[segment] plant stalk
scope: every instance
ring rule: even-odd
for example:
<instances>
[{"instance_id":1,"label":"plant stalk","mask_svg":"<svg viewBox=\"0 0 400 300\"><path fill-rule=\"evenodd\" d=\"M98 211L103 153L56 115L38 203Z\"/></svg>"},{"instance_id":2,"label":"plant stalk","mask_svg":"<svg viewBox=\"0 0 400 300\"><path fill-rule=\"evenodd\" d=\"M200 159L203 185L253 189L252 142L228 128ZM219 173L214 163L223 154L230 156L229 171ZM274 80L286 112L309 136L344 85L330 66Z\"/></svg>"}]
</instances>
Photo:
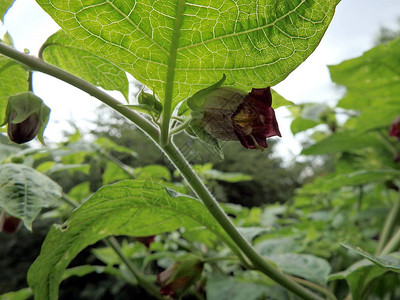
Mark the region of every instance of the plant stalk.
<instances>
[{"instance_id":1,"label":"plant stalk","mask_svg":"<svg viewBox=\"0 0 400 300\"><path fill-rule=\"evenodd\" d=\"M150 282L141 274L139 270L137 270L135 266L130 259L126 257L123 253L119 244L115 237L111 236L104 239L104 242L110 247L114 250L114 251L125 264L131 273L136 279L140 285L141 286L150 294L156 298L161 300L164 299L160 294L156 286Z\"/></svg>"}]
</instances>

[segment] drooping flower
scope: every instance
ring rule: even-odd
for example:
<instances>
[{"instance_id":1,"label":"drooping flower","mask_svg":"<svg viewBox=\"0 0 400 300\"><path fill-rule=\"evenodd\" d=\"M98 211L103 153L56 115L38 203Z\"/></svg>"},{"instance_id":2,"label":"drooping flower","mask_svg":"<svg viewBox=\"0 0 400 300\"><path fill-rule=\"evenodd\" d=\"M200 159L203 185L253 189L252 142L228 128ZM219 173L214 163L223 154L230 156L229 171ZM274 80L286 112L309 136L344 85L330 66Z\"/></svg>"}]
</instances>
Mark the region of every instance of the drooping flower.
<instances>
[{"instance_id":1,"label":"drooping flower","mask_svg":"<svg viewBox=\"0 0 400 300\"><path fill-rule=\"evenodd\" d=\"M247 96L238 90L231 88L219 88L214 90L205 97L203 108L203 117L201 122L203 129L216 139L225 140L239 140L243 146L249 149L263 149L269 147L265 139L274 136L281 136L274 110L271 106L272 104L272 97L270 87L258 89L254 88Z\"/></svg>"},{"instance_id":2,"label":"drooping flower","mask_svg":"<svg viewBox=\"0 0 400 300\"><path fill-rule=\"evenodd\" d=\"M239 105L231 116L234 132L244 147L252 149L261 147L266 149L268 146L265 139L274 136L281 136L275 114L274 109L271 107L272 103L272 97L270 87L262 89L257 89L253 88L250 94L247 95L243 102Z\"/></svg>"},{"instance_id":3,"label":"drooping flower","mask_svg":"<svg viewBox=\"0 0 400 300\"><path fill-rule=\"evenodd\" d=\"M393 122L389 131L389 136L396 137L399 139L400 139L400 116L398 116Z\"/></svg>"}]
</instances>

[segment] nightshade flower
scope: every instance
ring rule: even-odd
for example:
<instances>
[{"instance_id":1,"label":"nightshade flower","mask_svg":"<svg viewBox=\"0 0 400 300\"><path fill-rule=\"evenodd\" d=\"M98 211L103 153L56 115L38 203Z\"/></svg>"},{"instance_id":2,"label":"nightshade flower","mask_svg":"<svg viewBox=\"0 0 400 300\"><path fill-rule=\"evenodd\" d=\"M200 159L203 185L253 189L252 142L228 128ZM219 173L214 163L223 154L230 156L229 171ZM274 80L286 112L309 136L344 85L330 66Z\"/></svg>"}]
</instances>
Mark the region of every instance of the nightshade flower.
<instances>
[{"instance_id":1,"label":"nightshade flower","mask_svg":"<svg viewBox=\"0 0 400 300\"><path fill-rule=\"evenodd\" d=\"M393 122L389 131L389 136L398 137L396 138L400 139L400 116L398 116Z\"/></svg>"},{"instance_id":2,"label":"nightshade flower","mask_svg":"<svg viewBox=\"0 0 400 300\"><path fill-rule=\"evenodd\" d=\"M258 89L254 88L247 96L238 90L230 88L220 88L216 89L206 96L203 108L203 117L201 122L203 129L216 139L225 140L239 140L243 146L249 149L263 149L268 147L266 140L267 137L277 136L281 137L274 110L271 106L272 104L272 97L270 87Z\"/></svg>"}]
</instances>

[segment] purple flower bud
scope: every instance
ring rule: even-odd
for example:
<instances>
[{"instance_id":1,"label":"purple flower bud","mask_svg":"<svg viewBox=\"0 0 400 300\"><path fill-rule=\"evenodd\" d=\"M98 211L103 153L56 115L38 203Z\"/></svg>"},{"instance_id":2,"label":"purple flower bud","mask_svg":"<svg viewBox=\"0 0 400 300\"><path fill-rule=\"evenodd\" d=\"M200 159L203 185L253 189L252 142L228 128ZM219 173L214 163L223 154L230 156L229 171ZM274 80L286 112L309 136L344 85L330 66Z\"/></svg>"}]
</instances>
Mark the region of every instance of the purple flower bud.
<instances>
[{"instance_id":1,"label":"purple flower bud","mask_svg":"<svg viewBox=\"0 0 400 300\"><path fill-rule=\"evenodd\" d=\"M393 122L389 131L389 136L396 137L399 139L400 139L400 116L398 116Z\"/></svg>"},{"instance_id":2,"label":"purple flower bud","mask_svg":"<svg viewBox=\"0 0 400 300\"><path fill-rule=\"evenodd\" d=\"M8 214L4 211L3 210L0 216L0 232L8 233L10 234L15 233L18 231L22 224L21 219L15 217Z\"/></svg>"},{"instance_id":3,"label":"purple flower bud","mask_svg":"<svg viewBox=\"0 0 400 300\"><path fill-rule=\"evenodd\" d=\"M43 102L41 99L30 92L26 92L12 96L8 100L5 115L1 126L8 124L7 133L11 141L20 144L30 141L37 136L43 145L43 132L47 124L49 118L50 110Z\"/></svg>"},{"instance_id":4,"label":"purple flower bud","mask_svg":"<svg viewBox=\"0 0 400 300\"><path fill-rule=\"evenodd\" d=\"M39 131L41 125L39 119L39 113L34 113L26 119L19 123L12 123L13 119L17 116L16 115L15 111L12 111L9 118L8 123L7 133L10 140L15 143L22 144L30 141L35 138Z\"/></svg>"},{"instance_id":5,"label":"purple flower bud","mask_svg":"<svg viewBox=\"0 0 400 300\"><path fill-rule=\"evenodd\" d=\"M135 238L137 241L145 245L147 249L148 248L149 248L151 243L153 243L155 239L155 235L151 235L153 236L136 237Z\"/></svg>"}]
</instances>

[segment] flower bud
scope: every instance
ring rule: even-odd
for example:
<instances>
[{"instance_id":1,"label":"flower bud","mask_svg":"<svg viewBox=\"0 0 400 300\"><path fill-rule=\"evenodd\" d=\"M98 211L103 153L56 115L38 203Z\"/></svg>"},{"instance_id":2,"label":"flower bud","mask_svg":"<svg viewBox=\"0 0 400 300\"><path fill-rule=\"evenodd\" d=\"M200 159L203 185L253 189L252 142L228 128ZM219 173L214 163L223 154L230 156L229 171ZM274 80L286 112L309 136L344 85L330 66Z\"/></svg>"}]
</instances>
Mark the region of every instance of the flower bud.
<instances>
[{"instance_id":1,"label":"flower bud","mask_svg":"<svg viewBox=\"0 0 400 300\"><path fill-rule=\"evenodd\" d=\"M15 217L8 214L4 211L2 211L0 217L0 232L9 233L14 233L18 231L22 224L21 219Z\"/></svg>"},{"instance_id":2,"label":"flower bud","mask_svg":"<svg viewBox=\"0 0 400 300\"><path fill-rule=\"evenodd\" d=\"M12 123L13 119L18 115L15 111L12 111L9 118L7 132L8 136L11 141L16 143L21 144L28 142L35 138L38 133L40 128L39 115L38 113L34 113L27 118L23 121L19 123Z\"/></svg>"},{"instance_id":3,"label":"flower bud","mask_svg":"<svg viewBox=\"0 0 400 300\"><path fill-rule=\"evenodd\" d=\"M5 117L1 127L8 123L7 133L11 141L20 144L30 141L38 135L39 140L43 143L43 132L47 124L49 117L50 109L45 105L41 99L30 92L29 92L11 96L8 100Z\"/></svg>"},{"instance_id":4,"label":"flower bud","mask_svg":"<svg viewBox=\"0 0 400 300\"><path fill-rule=\"evenodd\" d=\"M188 288L198 280L201 275L204 265L197 256L189 254L174 263L165 270L157 275L157 282L161 287L160 291L162 295L168 295L176 299L177 294L181 294Z\"/></svg>"},{"instance_id":5,"label":"flower bud","mask_svg":"<svg viewBox=\"0 0 400 300\"><path fill-rule=\"evenodd\" d=\"M272 103L272 97L270 87L259 89L253 88L251 92L247 96L238 90L230 88L218 88L214 90L205 97L203 108L203 117L201 121L203 129L216 139L225 140L239 140L244 147L251 149L259 148L262 149L268 147L266 138L274 136L281 136L275 114L274 109L271 107Z\"/></svg>"},{"instance_id":6,"label":"flower bud","mask_svg":"<svg viewBox=\"0 0 400 300\"><path fill-rule=\"evenodd\" d=\"M150 235L152 236L135 237L135 240L143 244L148 248L150 247L151 243L153 243L155 239L155 235Z\"/></svg>"},{"instance_id":7,"label":"flower bud","mask_svg":"<svg viewBox=\"0 0 400 300\"><path fill-rule=\"evenodd\" d=\"M389 136L396 137L399 139L400 139L400 116L398 116L393 122L389 131Z\"/></svg>"}]
</instances>

